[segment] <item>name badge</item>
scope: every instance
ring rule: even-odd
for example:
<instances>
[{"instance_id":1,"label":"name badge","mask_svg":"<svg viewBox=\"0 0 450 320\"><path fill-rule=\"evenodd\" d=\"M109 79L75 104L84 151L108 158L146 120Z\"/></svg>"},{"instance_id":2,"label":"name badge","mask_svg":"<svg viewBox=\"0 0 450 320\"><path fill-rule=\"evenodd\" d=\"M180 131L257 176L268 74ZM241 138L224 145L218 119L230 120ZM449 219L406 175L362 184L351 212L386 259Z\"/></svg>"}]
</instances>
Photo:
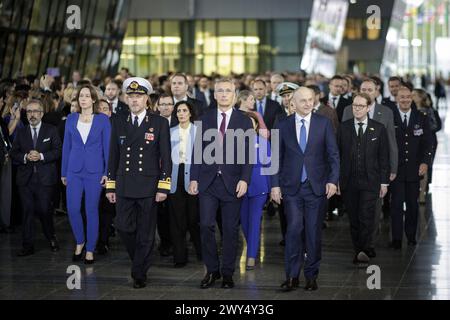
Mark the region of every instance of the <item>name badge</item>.
<instances>
[{"instance_id":1,"label":"name badge","mask_svg":"<svg viewBox=\"0 0 450 320\"><path fill-rule=\"evenodd\" d=\"M154 141L154 134L150 133L145 133L145 140L148 141Z\"/></svg>"},{"instance_id":2,"label":"name badge","mask_svg":"<svg viewBox=\"0 0 450 320\"><path fill-rule=\"evenodd\" d=\"M415 135L413 136L419 136L423 135L423 129L417 129L419 130L414 130L413 134Z\"/></svg>"}]
</instances>

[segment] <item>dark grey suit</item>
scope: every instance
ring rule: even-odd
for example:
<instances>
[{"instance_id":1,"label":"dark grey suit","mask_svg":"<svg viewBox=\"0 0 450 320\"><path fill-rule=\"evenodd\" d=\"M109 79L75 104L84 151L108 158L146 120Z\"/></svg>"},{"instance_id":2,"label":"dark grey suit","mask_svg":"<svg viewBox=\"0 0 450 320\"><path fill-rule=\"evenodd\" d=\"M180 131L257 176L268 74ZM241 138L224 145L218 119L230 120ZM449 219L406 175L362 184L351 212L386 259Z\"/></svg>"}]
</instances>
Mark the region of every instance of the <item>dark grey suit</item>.
<instances>
[{"instance_id":1,"label":"dark grey suit","mask_svg":"<svg viewBox=\"0 0 450 320\"><path fill-rule=\"evenodd\" d=\"M373 120L377 121L385 126L387 130L389 149L390 173L397 174L398 164L398 149L395 131L394 120L394 116L392 110L388 107L379 104L375 104L375 109L373 115ZM381 216L382 202L380 198L376 205L373 233L370 243L370 247L373 248L375 247L375 240L378 234L379 228L378 228ZM342 120L343 122L352 118L353 118L352 105L345 108Z\"/></svg>"}]
</instances>

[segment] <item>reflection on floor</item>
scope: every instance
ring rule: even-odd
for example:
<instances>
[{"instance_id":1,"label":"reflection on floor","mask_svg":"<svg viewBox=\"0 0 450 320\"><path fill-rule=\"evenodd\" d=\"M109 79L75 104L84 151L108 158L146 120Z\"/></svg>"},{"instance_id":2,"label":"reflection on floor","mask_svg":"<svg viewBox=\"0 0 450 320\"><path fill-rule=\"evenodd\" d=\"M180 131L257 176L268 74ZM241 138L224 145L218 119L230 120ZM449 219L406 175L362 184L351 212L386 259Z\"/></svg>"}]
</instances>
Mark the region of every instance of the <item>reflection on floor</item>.
<instances>
[{"instance_id":1,"label":"reflection on floor","mask_svg":"<svg viewBox=\"0 0 450 320\"><path fill-rule=\"evenodd\" d=\"M311 293L298 290L287 294L279 292L279 285L283 279L283 247L279 247L280 235L278 218L264 216L261 250L259 263L254 271L245 271L245 250L241 240L241 254L240 264L235 275L236 289L224 290L219 287L207 290L197 289L204 272L201 263L193 262L182 269L173 269L171 258L163 258L155 253L154 264L149 273L149 286L142 290L131 289L128 258L120 240L114 237L111 252L105 257L96 256L98 262L92 267L80 266L82 273L81 290L68 290L66 283L68 276L66 272L71 263L73 239L66 217L57 218L56 223L62 251L55 254L51 253L41 235L36 244L37 253L33 256L19 259L14 255L20 248L20 233L0 236L0 299L211 299L253 299L257 300L288 299L450 299L450 219L448 212L450 205L450 119L441 114L445 123L439 135L439 145L434 168L434 177L427 204L420 207L420 240L416 248L405 246L402 251L394 251L388 248L389 238L389 223L384 220L377 250L377 257L371 262L381 268L381 289L368 290L366 281L370 275L364 270L357 270L352 264L352 253L348 223L346 217L336 218L324 232L322 267L318 282L319 291ZM195 261L193 253L190 260Z\"/></svg>"}]
</instances>

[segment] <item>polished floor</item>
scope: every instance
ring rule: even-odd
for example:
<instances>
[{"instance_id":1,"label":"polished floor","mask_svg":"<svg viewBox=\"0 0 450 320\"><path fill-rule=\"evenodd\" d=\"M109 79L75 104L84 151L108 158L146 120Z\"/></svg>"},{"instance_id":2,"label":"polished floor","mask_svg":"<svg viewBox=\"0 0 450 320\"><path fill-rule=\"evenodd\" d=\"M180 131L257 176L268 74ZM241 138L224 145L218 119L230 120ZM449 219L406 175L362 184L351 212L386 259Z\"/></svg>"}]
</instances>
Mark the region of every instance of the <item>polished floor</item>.
<instances>
[{"instance_id":1,"label":"polished floor","mask_svg":"<svg viewBox=\"0 0 450 320\"><path fill-rule=\"evenodd\" d=\"M73 239L66 217L57 217L56 224L61 246L61 252L51 253L41 234L36 243L37 252L32 257L20 258L14 256L20 248L20 233L10 234L0 234L0 299L149 299L170 300L205 299L212 300L245 299L260 300L341 299L450 299L450 140L450 117L446 117L446 110L441 110L444 127L439 134L439 145L434 168L433 182L426 205L420 208L419 242L416 247L405 247L399 252L388 248L389 238L389 223L384 220L377 248L377 257L370 262L380 267L381 275L381 289L368 290L367 283L368 275L365 269L356 269L352 264L352 254L347 217L336 218L324 232L323 243L323 257L320 276L318 280L319 290L315 292L306 292L299 290L289 293L279 292L279 285L283 279L283 247L279 246L280 235L278 218L264 215L261 251L258 265L254 271L245 271L245 247L240 244L240 263L235 275L236 288L231 290L219 289L220 285L208 290L200 290L198 286L204 272L202 264L193 261L182 269L173 269L171 258L163 258L155 251L154 264L149 273L149 285L144 289L134 291L129 273L129 261L123 246L118 238L113 238L111 252L105 256L97 256L97 264L87 267L81 263L81 290L69 290L66 283L69 276L66 272L71 263ZM195 256L191 255L191 260L195 261Z\"/></svg>"}]
</instances>

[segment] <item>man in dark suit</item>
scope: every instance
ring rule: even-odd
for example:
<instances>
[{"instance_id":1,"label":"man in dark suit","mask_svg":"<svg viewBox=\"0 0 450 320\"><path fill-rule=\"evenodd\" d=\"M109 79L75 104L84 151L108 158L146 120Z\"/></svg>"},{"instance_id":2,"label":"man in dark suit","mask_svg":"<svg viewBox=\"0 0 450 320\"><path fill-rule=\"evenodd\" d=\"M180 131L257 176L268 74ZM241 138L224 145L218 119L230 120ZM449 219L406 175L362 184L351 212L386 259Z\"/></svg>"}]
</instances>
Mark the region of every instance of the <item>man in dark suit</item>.
<instances>
[{"instance_id":1,"label":"man in dark suit","mask_svg":"<svg viewBox=\"0 0 450 320\"><path fill-rule=\"evenodd\" d=\"M298 288L300 271L304 262L304 272L306 280L305 290L311 291L318 289L316 280L318 276L321 257L321 233L324 216L324 207L325 199L331 197L336 193L339 176L339 154L336 139L331 121L325 117L312 113L314 105L314 91L305 87L301 87L294 93L293 102L296 108L296 113L290 116L276 127L279 131L279 171L272 178L271 199L279 204L283 197L287 226L285 256L286 281L282 285L283 291L290 291Z\"/></svg>"},{"instance_id":2,"label":"man in dark suit","mask_svg":"<svg viewBox=\"0 0 450 320\"><path fill-rule=\"evenodd\" d=\"M220 79L215 86L215 96L219 108L210 110L201 118L202 130L205 134L210 132L214 133L215 139L211 142L207 138L203 142L203 134L198 133L194 147L190 177L189 193L193 195L199 194L200 216L200 226L202 253L207 272L200 285L203 289L213 286L216 280L223 276L222 288L234 288L234 283L232 278L235 268L238 244L241 199L246 193L250 180L252 169L249 157L249 146L253 145L245 137L253 128L250 118L240 111L233 108L236 95L236 87L231 79ZM222 268L220 265L215 236L216 212L220 206L223 235ZM213 154L203 154L212 148L214 146ZM241 133L233 131L239 129L245 130ZM242 152L244 152L244 161L241 161ZM220 149L223 153L215 153ZM230 150L233 154L229 154Z\"/></svg>"},{"instance_id":3,"label":"man in dark suit","mask_svg":"<svg viewBox=\"0 0 450 320\"><path fill-rule=\"evenodd\" d=\"M337 133L338 128L339 126L339 122L336 111L328 105L324 104L320 101L320 97L321 93L320 88L316 85L311 85L307 87L315 92L315 102L313 112L323 116L327 118L332 122L335 133Z\"/></svg>"},{"instance_id":4,"label":"man in dark suit","mask_svg":"<svg viewBox=\"0 0 450 320\"><path fill-rule=\"evenodd\" d=\"M342 96L343 84L342 84L345 80L343 77L336 75L331 78L329 85L329 95L325 97L322 101L324 104L329 106L336 110L339 122L341 123L344 110L347 106L351 104L351 101L347 99Z\"/></svg>"},{"instance_id":5,"label":"man in dark suit","mask_svg":"<svg viewBox=\"0 0 450 320\"><path fill-rule=\"evenodd\" d=\"M164 257L169 256L173 254L173 247L172 238L170 232L170 224L169 203L167 199L165 201L158 203L157 214L157 228L160 241L158 248L160 255ZM162 93L159 97L156 103L156 106L160 116L167 120L170 128L176 127L179 123L178 119L174 112L174 100L172 96L166 93Z\"/></svg>"},{"instance_id":6,"label":"man in dark suit","mask_svg":"<svg viewBox=\"0 0 450 320\"><path fill-rule=\"evenodd\" d=\"M386 194L390 180L389 151L387 131L384 125L369 118L368 116L371 97L365 93L359 93L354 98L352 106L353 118L342 123L338 133L338 143L340 154L340 188L349 217L352 240L355 253L353 263L359 266L368 266L369 256L368 252L375 221L376 204L379 198L383 198Z\"/></svg>"},{"instance_id":7,"label":"man in dark suit","mask_svg":"<svg viewBox=\"0 0 450 320\"><path fill-rule=\"evenodd\" d=\"M131 275L134 281L133 285L134 289L145 288L147 280L147 272L150 267L156 227L157 218L156 203L164 201L170 189L170 179L172 167L170 145L170 133L167 121L145 109L152 90L150 83L142 78L130 78L125 81L124 86L130 105L130 114L126 117L119 117L114 120L112 127L108 171L108 179L106 189L106 196L111 203L116 203L116 226L132 261L132 270Z\"/></svg>"},{"instance_id":8,"label":"man in dark suit","mask_svg":"<svg viewBox=\"0 0 450 320\"><path fill-rule=\"evenodd\" d=\"M217 103L214 98L214 90L210 89L209 87L210 79L202 74L198 82L198 86L195 86L193 89L194 98L204 103L204 105L208 108L212 106L217 106Z\"/></svg>"},{"instance_id":9,"label":"man in dark suit","mask_svg":"<svg viewBox=\"0 0 450 320\"><path fill-rule=\"evenodd\" d=\"M392 182L391 187L392 196L391 201L392 245L393 249L401 249L402 245L403 231L404 230L408 241L408 245L412 246L416 245L416 234L418 219L418 200L420 188L420 180L427 173L428 169L432 162L432 141L429 120L425 114L417 110L412 108L412 91L407 87L401 87L398 92L397 98L398 104L397 110L394 114L394 122L396 130L396 136L399 154L398 161L398 170L396 179ZM406 203L406 211L403 210L403 203ZM403 224L403 217L405 214L405 221Z\"/></svg>"},{"instance_id":10,"label":"man in dark suit","mask_svg":"<svg viewBox=\"0 0 450 320\"><path fill-rule=\"evenodd\" d=\"M26 256L34 254L34 238L35 234L34 225L34 217L37 215L40 219L43 229L45 235L50 244L51 249L54 253L60 249L55 234L53 219L52 201L53 191L56 185L58 176L56 162L61 156L61 152L62 144L56 127L43 123L42 122L44 107L41 101L37 100L32 100L27 104L26 111L27 117L30 125L20 129L15 138L11 152L11 157L18 165L16 180L19 190L23 207L23 247L17 256Z\"/></svg>"},{"instance_id":11,"label":"man in dark suit","mask_svg":"<svg viewBox=\"0 0 450 320\"><path fill-rule=\"evenodd\" d=\"M109 83L108 83L105 89L105 96L107 100L111 105L113 114L121 115L125 116L129 113L129 109L128 105L123 102L119 100L121 84L115 80L113 80Z\"/></svg>"},{"instance_id":12,"label":"man in dark suit","mask_svg":"<svg viewBox=\"0 0 450 320\"><path fill-rule=\"evenodd\" d=\"M390 96L388 97L383 98L381 104L382 104L390 108L394 112L396 111L397 107L397 103L396 99L397 99L398 92L403 82L401 78L394 76L389 78L388 82L388 86L390 94Z\"/></svg>"},{"instance_id":13,"label":"man in dark suit","mask_svg":"<svg viewBox=\"0 0 450 320\"><path fill-rule=\"evenodd\" d=\"M389 150L390 174L389 182L393 181L396 177L398 164L398 149L395 135L394 118L393 113L390 108L376 103L376 99L378 94L377 83L372 79L366 79L361 84L360 91L369 95L372 100L369 110L368 117L384 125L387 131ZM381 219L382 207L382 199L378 199L376 206L376 209L373 232L371 239L371 244L368 252L369 258L373 258L376 256L375 247L375 241L378 235L380 219ZM343 121L346 121L353 118L353 110L351 105L344 110ZM388 202L387 196L383 199Z\"/></svg>"},{"instance_id":14,"label":"man in dark suit","mask_svg":"<svg viewBox=\"0 0 450 320\"><path fill-rule=\"evenodd\" d=\"M188 84L188 80L185 74L181 73L175 73L171 78L171 90L174 100L174 104L180 101L189 101L194 107L194 111L199 118L205 111L206 113L207 108L206 104L199 100L191 98L187 95L189 86Z\"/></svg>"},{"instance_id":15,"label":"man in dark suit","mask_svg":"<svg viewBox=\"0 0 450 320\"><path fill-rule=\"evenodd\" d=\"M253 82L251 86L256 98L255 106L255 110L262 115L268 130L271 130L278 115L282 114L284 112L279 103L275 101L271 100L267 98L267 87L265 81L258 79Z\"/></svg>"}]
</instances>

